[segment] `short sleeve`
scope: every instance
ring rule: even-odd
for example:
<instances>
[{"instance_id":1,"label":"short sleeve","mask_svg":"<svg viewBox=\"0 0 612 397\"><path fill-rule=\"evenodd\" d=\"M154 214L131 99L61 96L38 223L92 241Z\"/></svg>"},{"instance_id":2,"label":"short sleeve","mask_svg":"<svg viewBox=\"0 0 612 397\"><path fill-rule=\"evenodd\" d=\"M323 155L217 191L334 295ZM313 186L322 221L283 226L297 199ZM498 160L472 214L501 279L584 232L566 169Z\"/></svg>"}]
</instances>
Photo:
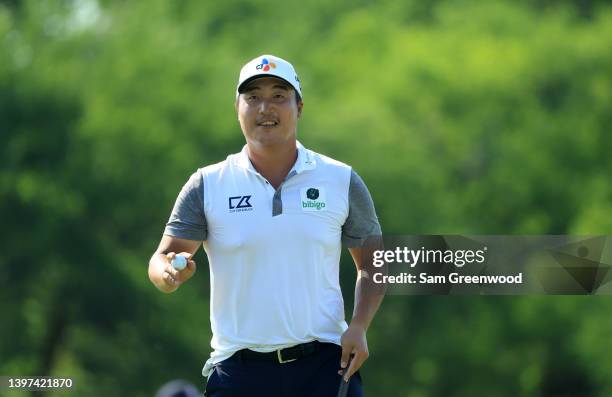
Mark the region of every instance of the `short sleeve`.
<instances>
[{"instance_id":1,"label":"short sleeve","mask_svg":"<svg viewBox=\"0 0 612 397\"><path fill-rule=\"evenodd\" d=\"M203 203L203 184L202 173L198 169L189 179L180 192L177 198L173 209L165 228L164 234L174 237L185 239L201 241L206 240L207 236L207 225Z\"/></svg>"},{"instance_id":2,"label":"short sleeve","mask_svg":"<svg viewBox=\"0 0 612 397\"><path fill-rule=\"evenodd\" d=\"M369 192L365 184L359 175L352 169L349 188L349 212L346 220L342 228L342 242L346 247L351 248L359 247L363 246L368 237L377 236L381 236L381 228L375 210L373 201Z\"/></svg>"}]
</instances>

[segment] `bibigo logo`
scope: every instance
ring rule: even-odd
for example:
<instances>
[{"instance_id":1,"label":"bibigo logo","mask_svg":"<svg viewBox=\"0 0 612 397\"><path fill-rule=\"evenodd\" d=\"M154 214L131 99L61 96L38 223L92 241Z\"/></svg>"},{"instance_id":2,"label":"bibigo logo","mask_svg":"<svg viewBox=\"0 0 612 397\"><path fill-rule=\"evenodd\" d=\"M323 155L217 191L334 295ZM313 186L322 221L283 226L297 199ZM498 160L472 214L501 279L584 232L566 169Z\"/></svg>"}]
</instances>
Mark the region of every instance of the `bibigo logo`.
<instances>
[{"instance_id":1,"label":"bibigo logo","mask_svg":"<svg viewBox=\"0 0 612 397\"><path fill-rule=\"evenodd\" d=\"M303 188L300 195L301 199L301 206L303 211L319 211L325 209L326 205L325 194L324 190L320 188Z\"/></svg>"}]
</instances>

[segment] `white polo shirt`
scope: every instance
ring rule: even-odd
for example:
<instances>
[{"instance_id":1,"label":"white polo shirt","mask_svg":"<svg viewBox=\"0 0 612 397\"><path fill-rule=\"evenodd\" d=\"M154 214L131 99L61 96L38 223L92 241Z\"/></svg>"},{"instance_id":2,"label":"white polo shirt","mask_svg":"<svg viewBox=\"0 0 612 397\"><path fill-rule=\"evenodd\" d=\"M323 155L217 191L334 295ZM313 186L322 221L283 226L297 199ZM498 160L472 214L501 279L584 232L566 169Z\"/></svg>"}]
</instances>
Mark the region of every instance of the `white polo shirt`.
<instances>
[{"instance_id":1,"label":"white polo shirt","mask_svg":"<svg viewBox=\"0 0 612 397\"><path fill-rule=\"evenodd\" d=\"M247 156L246 145L240 153L228 156L226 161L199 169L190 179L181 192L164 233L176 237L202 241L209 260L211 289L210 318L213 336L210 346L214 349L202 372L207 377L214 365L244 348L266 352L315 340L340 344L340 337L347 327L344 317L344 304L339 283L339 264L342 242L349 246L360 246L367 236L380 235L380 228L369 193L360 178L345 164L306 149L298 142L298 155L296 163L281 186L275 190L271 184L255 170Z\"/></svg>"}]
</instances>

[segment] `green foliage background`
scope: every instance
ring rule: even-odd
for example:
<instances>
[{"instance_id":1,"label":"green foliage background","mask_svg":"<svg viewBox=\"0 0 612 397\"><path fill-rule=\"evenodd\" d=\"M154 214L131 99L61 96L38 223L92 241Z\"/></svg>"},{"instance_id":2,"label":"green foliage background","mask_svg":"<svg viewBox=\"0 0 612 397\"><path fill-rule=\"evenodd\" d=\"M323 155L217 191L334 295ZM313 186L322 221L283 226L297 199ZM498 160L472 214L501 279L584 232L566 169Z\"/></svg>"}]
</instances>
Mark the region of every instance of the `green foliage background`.
<instances>
[{"instance_id":1,"label":"green foliage background","mask_svg":"<svg viewBox=\"0 0 612 397\"><path fill-rule=\"evenodd\" d=\"M208 278L204 254L198 253L199 275L173 295L160 294L148 281L146 268L180 188L195 168L221 160L244 144L233 107L236 76L243 63L262 53L274 53L295 63L303 83L305 105L298 138L308 147L353 165L370 187L384 231L389 234L465 233L478 234L611 234L612 226L612 6L605 1L357 1L269 3L255 0L214 2L180 1L13 0L0 2L0 199L1 236L0 273L0 375L68 375L77 378L77 396L150 396L165 381L179 377L203 385L199 370L209 353ZM368 396L611 396L612 302L606 297L423 297L389 296L368 333L371 357L362 371ZM350 314L354 271L347 257L343 259L342 282Z\"/></svg>"}]
</instances>

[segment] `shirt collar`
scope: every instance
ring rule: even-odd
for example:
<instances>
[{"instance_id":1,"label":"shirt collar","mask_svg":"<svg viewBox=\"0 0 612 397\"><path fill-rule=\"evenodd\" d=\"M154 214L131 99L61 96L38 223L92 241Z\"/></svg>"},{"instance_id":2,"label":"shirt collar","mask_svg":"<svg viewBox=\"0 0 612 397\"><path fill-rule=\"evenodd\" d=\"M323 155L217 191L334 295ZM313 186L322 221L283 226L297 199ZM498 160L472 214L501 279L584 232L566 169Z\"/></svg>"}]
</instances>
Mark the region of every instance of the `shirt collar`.
<instances>
[{"instance_id":1,"label":"shirt collar","mask_svg":"<svg viewBox=\"0 0 612 397\"><path fill-rule=\"evenodd\" d=\"M311 170L316 168L316 161L312 152L304 147L299 141L296 141L297 153L297 159L295 163L290 172L296 171L296 173L300 173L304 171ZM253 172L257 172L253 166L248 156L247 149L246 143L238 155L237 164L241 167Z\"/></svg>"}]
</instances>

